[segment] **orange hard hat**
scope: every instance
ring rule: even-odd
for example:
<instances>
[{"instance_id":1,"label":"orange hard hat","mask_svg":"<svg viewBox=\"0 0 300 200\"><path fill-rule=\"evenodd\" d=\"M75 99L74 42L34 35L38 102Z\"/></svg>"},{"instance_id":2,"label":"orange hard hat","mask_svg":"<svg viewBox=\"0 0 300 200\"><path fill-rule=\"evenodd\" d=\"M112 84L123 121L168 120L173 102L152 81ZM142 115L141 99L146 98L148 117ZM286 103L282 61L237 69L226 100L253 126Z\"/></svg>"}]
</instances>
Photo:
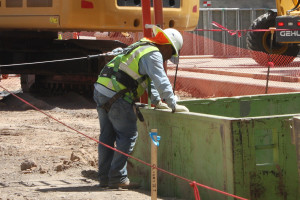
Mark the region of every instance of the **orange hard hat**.
<instances>
[{"instance_id":1,"label":"orange hard hat","mask_svg":"<svg viewBox=\"0 0 300 200\"><path fill-rule=\"evenodd\" d=\"M157 26L153 25L152 30L154 34L154 37L150 38L146 38L149 40L155 43L160 44L171 44L175 50L176 54L175 52L174 57L178 57L179 52L183 45L183 38L180 32L175 29L171 28L168 28L163 30Z\"/></svg>"}]
</instances>

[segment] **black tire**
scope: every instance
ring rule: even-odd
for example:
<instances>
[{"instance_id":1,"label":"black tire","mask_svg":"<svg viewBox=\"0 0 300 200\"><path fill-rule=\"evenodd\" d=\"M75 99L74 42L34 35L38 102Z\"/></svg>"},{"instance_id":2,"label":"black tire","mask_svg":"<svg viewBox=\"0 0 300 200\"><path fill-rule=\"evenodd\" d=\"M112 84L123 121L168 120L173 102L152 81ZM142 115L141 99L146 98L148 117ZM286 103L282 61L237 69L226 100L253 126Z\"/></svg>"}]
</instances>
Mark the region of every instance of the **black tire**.
<instances>
[{"instance_id":1,"label":"black tire","mask_svg":"<svg viewBox=\"0 0 300 200\"><path fill-rule=\"evenodd\" d=\"M251 50L251 55L254 60L260 65L267 66L270 59L274 64L278 66L282 65L286 65L292 62L298 54L299 50L298 46L294 44L284 44L276 42L276 32L274 35L272 46L272 54L270 57L269 55L271 52L270 46L271 42L271 31L261 32L255 32L249 31L246 38L247 48ZM251 25L250 29L268 29L271 27L275 27L276 13L272 12L269 12L262 15L255 20Z\"/></svg>"}]
</instances>

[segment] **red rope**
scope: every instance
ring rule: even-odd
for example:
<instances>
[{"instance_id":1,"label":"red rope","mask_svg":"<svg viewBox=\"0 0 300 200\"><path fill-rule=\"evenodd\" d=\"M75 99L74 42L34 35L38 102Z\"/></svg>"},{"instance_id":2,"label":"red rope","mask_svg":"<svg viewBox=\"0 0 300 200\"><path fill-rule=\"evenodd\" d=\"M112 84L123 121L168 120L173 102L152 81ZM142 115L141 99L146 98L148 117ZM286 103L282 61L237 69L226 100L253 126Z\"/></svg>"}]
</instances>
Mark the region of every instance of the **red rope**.
<instances>
[{"instance_id":1,"label":"red rope","mask_svg":"<svg viewBox=\"0 0 300 200\"><path fill-rule=\"evenodd\" d=\"M195 181L194 180L191 184L190 182L190 186L194 189L195 200L201 200L200 197L200 195Z\"/></svg>"},{"instance_id":2,"label":"red rope","mask_svg":"<svg viewBox=\"0 0 300 200\"><path fill-rule=\"evenodd\" d=\"M247 32L266 32L271 30L269 29L252 29L236 30L232 30L228 29L220 24L217 24L219 23L213 21L212 24L214 26L220 29L195 29L195 31L215 31L213 32L227 31L231 36L236 35L239 37L240 37ZM296 31L300 30L300 29L277 29L274 31Z\"/></svg>"},{"instance_id":3,"label":"red rope","mask_svg":"<svg viewBox=\"0 0 300 200\"><path fill-rule=\"evenodd\" d=\"M195 195L196 195L195 191L195 187L197 187L196 185L222 194L228 196L233 197L237 199L243 200L247 200L247 199L219 190L196 182L183 177L167 171L161 168L154 166L144 161L134 157L119 150L110 146L95 139L79 131L60 121L54 117L49 114L46 113L35 106L31 104L25 100L21 98L9 91L7 89L0 85L1 89L2 88L9 93L31 107L47 116L52 119L63 125L76 132L100 144L119 153L135 160L139 162L152 168L156 168L158 170L162 172L178 178L183 180L189 182L189 184L193 184L194 190ZM199 196L199 191L198 194ZM197 198L196 196L194 197ZM200 200L200 195L199 198Z\"/></svg>"}]
</instances>

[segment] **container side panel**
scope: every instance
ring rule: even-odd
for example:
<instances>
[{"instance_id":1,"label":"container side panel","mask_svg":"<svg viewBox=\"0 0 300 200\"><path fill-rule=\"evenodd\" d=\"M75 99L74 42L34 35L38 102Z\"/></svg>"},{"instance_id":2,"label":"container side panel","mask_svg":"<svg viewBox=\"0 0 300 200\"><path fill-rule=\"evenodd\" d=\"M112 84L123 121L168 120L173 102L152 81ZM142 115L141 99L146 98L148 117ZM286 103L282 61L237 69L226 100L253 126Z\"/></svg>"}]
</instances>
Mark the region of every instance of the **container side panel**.
<instances>
[{"instance_id":1,"label":"container side panel","mask_svg":"<svg viewBox=\"0 0 300 200\"><path fill-rule=\"evenodd\" d=\"M235 160L234 167L235 165L234 172L239 172L243 171L244 174L239 173L235 174L235 184L237 193L241 193L250 194L251 199L261 200L266 199L287 199L294 200L298 199L298 178L297 167L296 146L292 143L291 132L291 124L290 117L271 117L269 118L252 119L242 120L233 126L234 132L241 134L239 142L234 144L234 152L238 153L236 146L243 151L242 161ZM237 146L242 143L242 147Z\"/></svg>"},{"instance_id":2,"label":"container side panel","mask_svg":"<svg viewBox=\"0 0 300 200\"><path fill-rule=\"evenodd\" d=\"M198 100L182 101L179 103L187 106L190 110L192 112L209 114L221 116L234 117L238 118L243 117L248 117L267 116L274 115L293 114L300 113L300 93L284 93L286 94L266 95L259 95L245 96L226 98L218 98Z\"/></svg>"},{"instance_id":3,"label":"container side panel","mask_svg":"<svg viewBox=\"0 0 300 200\"><path fill-rule=\"evenodd\" d=\"M148 162L150 161L150 139L148 132L152 129L158 129L158 134L162 137L158 149L158 167L186 178L230 193L234 193L232 181L233 181L232 150L231 144L232 140L230 130L230 122L223 119L176 113L175 114L168 112L148 110L142 110L147 124L138 123L139 137L133 155ZM187 182L161 172L159 172L158 183L158 190L160 195L177 197L187 199L194 199L193 191ZM150 188L150 169L136 162L132 162L131 166L135 173L130 175L137 181L141 182L144 187ZM199 187L200 194L203 199L228 199L225 196Z\"/></svg>"}]
</instances>

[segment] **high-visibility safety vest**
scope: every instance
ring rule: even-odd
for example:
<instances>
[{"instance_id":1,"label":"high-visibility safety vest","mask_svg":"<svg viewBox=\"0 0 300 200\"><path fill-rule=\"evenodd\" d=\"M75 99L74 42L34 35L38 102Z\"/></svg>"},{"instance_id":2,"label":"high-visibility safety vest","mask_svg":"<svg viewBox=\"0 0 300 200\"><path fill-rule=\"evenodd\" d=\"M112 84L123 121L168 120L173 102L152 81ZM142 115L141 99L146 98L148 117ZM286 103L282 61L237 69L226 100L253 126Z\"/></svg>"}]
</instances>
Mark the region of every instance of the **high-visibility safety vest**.
<instances>
[{"instance_id":1,"label":"high-visibility safety vest","mask_svg":"<svg viewBox=\"0 0 300 200\"><path fill-rule=\"evenodd\" d=\"M147 75L141 75L139 72L139 62L142 57L150 52L159 51L159 49L148 41L143 39L138 42L131 45L125 49L125 53L117 56L104 67L101 72L98 78L97 83L98 83L113 91L118 92L125 89L130 89L130 92L126 92L124 99L130 103L142 96L151 81Z\"/></svg>"}]
</instances>

